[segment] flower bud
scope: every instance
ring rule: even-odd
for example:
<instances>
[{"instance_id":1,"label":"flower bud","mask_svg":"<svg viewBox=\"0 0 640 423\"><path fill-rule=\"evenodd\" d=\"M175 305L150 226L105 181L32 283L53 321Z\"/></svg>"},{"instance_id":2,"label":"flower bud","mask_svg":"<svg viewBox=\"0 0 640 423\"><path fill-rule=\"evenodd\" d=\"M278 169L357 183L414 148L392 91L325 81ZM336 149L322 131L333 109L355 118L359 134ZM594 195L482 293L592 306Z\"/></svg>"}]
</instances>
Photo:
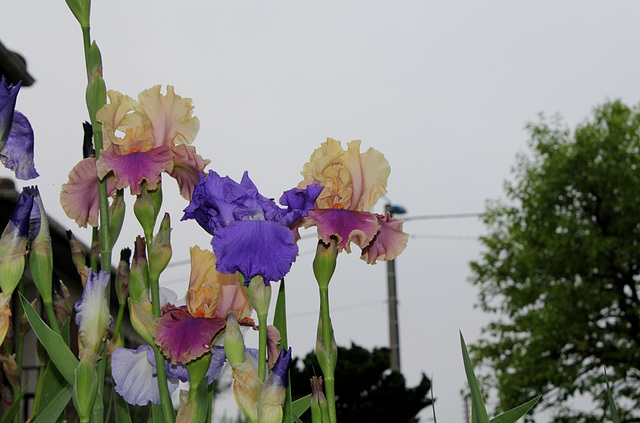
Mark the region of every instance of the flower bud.
<instances>
[{"instance_id":1,"label":"flower bud","mask_svg":"<svg viewBox=\"0 0 640 423\"><path fill-rule=\"evenodd\" d=\"M109 242L112 250L120 234L124 220L125 212L125 204L123 196L123 190L118 190L113 197L113 201L109 209Z\"/></svg>"},{"instance_id":2,"label":"flower bud","mask_svg":"<svg viewBox=\"0 0 640 423\"><path fill-rule=\"evenodd\" d=\"M133 301L137 301L141 300L142 295L148 288L148 264L146 256L146 245L143 237L138 236L135 241L134 254L129 276L129 295Z\"/></svg>"},{"instance_id":3,"label":"flower bud","mask_svg":"<svg viewBox=\"0 0 640 423\"><path fill-rule=\"evenodd\" d=\"M4 293L10 294L14 291L20 280L23 274L25 265L25 257L27 248L29 232L29 222L34 200L34 195L31 189L25 188L20 195L16 206L5 229L0 238L0 287Z\"/></svg>"},{"instance_id":4,"label":"flower bud","mask_svg":"<svg viewBox=\"0 0 640 423\"><path fill-rule=\"evenodd\" d=\"M61 280L56 276L53 280L53 305L55 313L59 326L64 326L64 322L71 317L73 306L73 302L70 294L67 288Z\"/></svg>"},{"instance_id":5,"label":"flower bud","mask_svg":"<svg viewBox=\"0 0 640 423\"><path fill-rule=\"evenodd\" d=\"M250 280L247 290L251 306L259 316L265 316L267 315L271 299L271 285L265 283L263 278L261 275L257 275Z\"/></svg>"},{"instance_id":6,"label":"flower bud","mask_svg":"<svg viewBox=\"0 0 640 423\"><path fill-rule=\"evenodd\" d=\"M46 305L52 303L52 287L53 259L51 241L49 230L48 220L37 188L36 186L34 196L34 208L32 211L32 215L39 213L40 225L34 240L31 245L31 250L29 254L29 260L30 270L35 284Z\"/></svg>"},{"instance_id":7,"label":"flower bud","mask_svg":"<svg viewBox=\"0 0 640 423\"><path fill-rule=\"evenodd\" d=\"M161 222L159 230L155 237L152 239L151 246L149 253L149 278L152 280L158 280L161 273L167 266L172 256L172 251L170 241L171 228L170 225L170 215L166 212Z\"/></svg>"},{"instance_id":8,"label":"flower bud","mask_svg":"<svg viewBox=\"0 0 640 423\"><path fill-rule=\"evenodd\" d=\"M88 273L88 267L86 264L86 259L84 246L78 241L73 234L69 229L67 232L67 238L68 238L71 251L72 259L77 271L81 278L82 283L83 287L86 282L87 277Z\"/></svg>"},{"instance_id":9,"label":"flower bud","mask_svg":"<svg viewBox=\"0 0 640 423\"><path fill-rule=\"evenodd\" d=\"M151 239L153 235L153 231L155 224L155 219L157 214L154 208L153 201L146 188L144 185L141 192L137 197L134 203L134 214L141 225L143 229L144 234L147 239Z\"/></svg>"},{"instance_id":10,"label":"flower bud","mask_svg":"<svg viewBox=\"0 0 640 423\"><path fill-rule=\"evenodd\" d=\"M332 237L327 245L323 240L319 240L315 257L313 263L313 271L317 281L321 288L327 289L331 278L335 270L338 252L336 237Z\"/></svg>"},{"instance_id":11,"label":"flower bud","mask_svg":"<svg viewBox=\"0 0 640 423\"><path fill-rule=\"evenodd\" d=\"M117 270L115 280L115 287L118 299L119 304L122 305L126 304L127 299L129 292L129 279L130 271L129 262L131 254L131 250L129 248L125 248L121 250L120 261Z\"/></svg>"},{"instance_id":12,"label":"flower bud","mask_svg":"<svg viewBox=\"0 0 640 423\"><path fill-rule=\"evenodd\" d=\"M310 406L311 410L312 423L328 423L329 421L328 405L323 390L323 386L322 377L312 376L311 381L312 397Z\"/></svg>"},{"instance_id":13,"label":"flower bud","mask_svg":"<svg viewBox=\"0 0 640 423\"><path fill-rule=\"evenodd\" d=\"M136 300L132 297L129 298L129 310L131 323L134 329L142 338L148 344L154 344L154 334L157 323L157 319L153 314L151 302L149 300L149 291L147 290Z\"/></svg>"},{"instance_id":14,"label":"flower bud","mask_svg":"<svg viewBox=\"0 0 640 423\"><path fill-rule=\"evenodd\" d=\"M333 329L331 326L331 344L328 349L325 345L322 339L323 327L322 319L320 319L318 324L316 344L316 356L319 364L325 377L328 378L328 375L333 375L336 366L338 350L334 335Z\"/></svg>"},{"instance_id":15,"label":"flower bud","mask_svg":"<svg viewBox=\"0 0 640 423\"><path fill-rule=\"evenodd\" d=\"M80 422L89 422L91 414L98 390L98 379L95 367L95 363L88 353L81 358L81 360L75 370L75 377L73 393L73 399L74 405L77 411Z\"/></svg>"},{"instance_id":16,"label":"flower bud","mask_svg":"<svg viewBox=\"0 0 640 423\"><path fill-rule=\"evenodd\" d=\"M259 419L261 423L281 423L283 418L283 412L282 408L285 400L289 376L288 372L291 359L291 347L287 351L283 348L265 384L260 397L258 408Z\"/></svg>"},{"instance_id":17,"label":"flower bud","mask_svg":"<svg viewBox=\"0 0 640 423\"><path fill-rule=\"evenodd\" d=\"M228 316L224 340L224 347L227 358L230 365L241 364L244 360L244 355L245 349L243 336L236 318L235 314L231 311Z\"/></svg>"},{"instance_id":18,"label":"flower bud","mask_svg":"<svg viewBox=\"0 0 640 423\"><path fill-rule=\"evenodd\" d=\"M75 304L76 316L76 322L78 329L79 344L81 348L85 348L98 355L106 338L107 329L112 322L106 297L106 292L110 279L109 273L105 271L101 271L97 274L90 271L81 299Z\"/></svg>"},{"instance_id":19,"label":"flower bud","mask_svg":"<svg viewBox=\"0 0 640 423\"><path fill-rule=\"evenodd\" d=\"M9 329L11 322L11 315L12 317L11 308L11 298L12 294L3 292L0 292L0 345L2 344Z\"/></svg>"}]
</instances>

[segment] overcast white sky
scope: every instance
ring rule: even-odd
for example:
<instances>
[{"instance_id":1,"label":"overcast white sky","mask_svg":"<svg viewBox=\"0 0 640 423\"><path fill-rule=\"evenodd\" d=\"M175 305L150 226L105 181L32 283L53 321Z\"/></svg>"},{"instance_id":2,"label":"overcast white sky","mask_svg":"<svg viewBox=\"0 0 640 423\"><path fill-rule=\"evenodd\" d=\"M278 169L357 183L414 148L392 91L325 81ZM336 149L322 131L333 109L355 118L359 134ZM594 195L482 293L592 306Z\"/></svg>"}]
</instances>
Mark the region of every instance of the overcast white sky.
<instances>
[{"instance_id":1,"label":"overcast white sky","mask_svg":"<svg viewBox=\"0 0 640 423\"><path fill-rule=\"evenodd\" d=\"M640 97L639 3L634 1L419 1L229 2L194 0L93 0L92 34L102 51L106 86L132 96L155 84L172 84L179 95L192 98L202 126L194 145L219 173L239 179L246 168L265 196L276 197L299 182L299 172L313 150L329 136L344 141L361 138L365 149L371 146L384 153L392 165L388 198L409 210L409 216L483 211L486 199L499 198L517 153L526 151L525 123L536 120L537 113L560 113L572 126L584 119L595 105L616 97L635 105ZM459 348L458 329L473 343L489 317L472 308L478 292L467 283L469 261L479 258L480 244L474 240L431 238L424 235L476 237L485 231L477 219L407 221L405 230L415 236L397 262L402 370L411 386L418 382L422 371L433 378L439 420L445 422L463 421L464 409L458 393L465 381ZM0 41L25 55L37 84L20 92L17 108L30 118L36 134L36 166L41 175L37 181L49 212L73 229L57 201L70 169L81 159L82 123L87 117L84 100L85 79L80 29L63 1L5 1ZM358 259L358 254L344 255L330 286L337 343L345 346L352 341L368 348L388 344L385 264L370 266ZM290 340L297 356L307 354L314 346L318 301L310 265L316 241L308 239L301 241L301 255L289 277ZM192 222L178 222L186 205L169 178L165 178L165 208L172 213L175 262L187 259L189 245L208 246L209 236ZM183 294L188 278L188 266L175 265L167 270L162 283ZM138 228L134 223L123 234L119 247L130 246ZM91 236L88 230L75 231L85 242Z\"/></svg>"}]
</instances>

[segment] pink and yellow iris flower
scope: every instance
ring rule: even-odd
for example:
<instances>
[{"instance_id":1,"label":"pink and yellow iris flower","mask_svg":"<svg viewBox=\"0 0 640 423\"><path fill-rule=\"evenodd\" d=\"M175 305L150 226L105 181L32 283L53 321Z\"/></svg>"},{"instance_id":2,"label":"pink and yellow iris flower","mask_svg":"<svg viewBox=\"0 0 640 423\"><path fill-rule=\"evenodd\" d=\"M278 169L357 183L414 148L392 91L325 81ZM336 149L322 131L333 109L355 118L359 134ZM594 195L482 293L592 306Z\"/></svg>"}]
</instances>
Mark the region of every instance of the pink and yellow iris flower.
<instances>
[{"instance_id":1,"label":"pink and yellow iris flower","mask_svg":"<svg viewBox=\"0 0 640 423\"><path fill-rule=\"evenodd\" d=\"M371 148L360 154L360 141L351 141L345 151L339 141L328 138L312 155L309 162L304 165L302 173L304 179L297 188L303 188L311 184L318 184L325 187L316 200L315 205L303 223L305 227L317 226L319 236L325 243L329 243L331 237L337 238L339 251L345 250L350 253L350 242L356 243L362 250L361 258L372 265L378 260L391 260L398 256L406 246L409 235L402 231L402 221L391 218L389 214L384 215L373 213L369 211L386 191L387 180L390 173L389 163L381 153Z\"/></svg>"},{"instance_id":2,"label":"pink and yellow iris flower","mask_svg":"<svg viewBox=\"0 0 640 423\"><path fill-rule=\"evenodd\" d=\"M176 95L172 86L167 86L165 95L161 93L161 86L157 85L140 93L137 100L115 91L108 91L109 103L99 110L96 117L102 124L103 148L97 161L93 158L84 159L70 173L68 183L62 186L61 202L66 213L81 226L97 225L97 177L107 180L108 189L110 196L117 189L130 188L131 194L140 195L144 183L149 191L157 189L164 171L177 180L181 195L190 201L194 186L199 181L205 166L210 162L198 155L191 145L199 129L199 119L192 115L193 107L191 100Z\"/></svg>"},{"instance_id":3,"label":"pink and yellow iris flower","mask_svg":"<svg viewBox=\"0 0 640 423\"><path fill-rule=\"evenodd\" d=\"M155 340L167 358L173 363L179 362L186 363L201 356L212 349L212 341L225 327L230 310L241 320L249 316L252 310L245 290L242 285L239 274L222 274L216 271L216 260L213 253L193 246L190 251L191 255L191 273L188 291L186 297L186 306L177 307L168 303L163 309L163 315L158 321L155 331Z\"/></svg>"}]
</instances>

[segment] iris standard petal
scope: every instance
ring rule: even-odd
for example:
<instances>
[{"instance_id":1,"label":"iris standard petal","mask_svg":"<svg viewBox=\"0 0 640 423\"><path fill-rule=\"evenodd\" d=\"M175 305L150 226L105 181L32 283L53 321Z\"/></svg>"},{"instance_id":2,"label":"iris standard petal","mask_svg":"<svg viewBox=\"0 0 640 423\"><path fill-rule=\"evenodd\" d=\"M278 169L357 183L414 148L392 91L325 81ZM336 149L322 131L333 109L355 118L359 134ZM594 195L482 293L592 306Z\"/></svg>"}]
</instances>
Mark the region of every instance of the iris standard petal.
<instances>
[{"instance_id":1,"label":"iris standard petal","mask_svg":"<svg viewBox=\"0 0 640 423\"><path fill-rule=\"evenodd\" d=\"M81 299L75 305L76 317L75 321L78 326L79 339L82 346L89 349L94 352L98 353L106 336L106 332L112 321L106 297L106 291L110 278L110 273L101 270L98 274L90 271L85 285Z\"/></svg>"}]
</instances>

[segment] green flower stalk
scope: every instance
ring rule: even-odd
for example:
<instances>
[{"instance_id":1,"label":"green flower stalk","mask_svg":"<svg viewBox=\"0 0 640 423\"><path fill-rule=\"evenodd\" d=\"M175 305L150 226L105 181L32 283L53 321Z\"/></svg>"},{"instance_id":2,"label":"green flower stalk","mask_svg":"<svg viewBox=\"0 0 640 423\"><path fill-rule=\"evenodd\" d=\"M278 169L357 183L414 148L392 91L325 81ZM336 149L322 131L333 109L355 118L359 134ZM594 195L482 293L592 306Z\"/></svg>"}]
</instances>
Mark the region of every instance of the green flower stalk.
<instances>
[{"instance_id":1,"label":"green flower stalk","mask_svg":"<svg viewBox=\"0 0 640 423\"><path fill-rule=\"evenodd\" d=\"M189 376L190 386L188 396L186 403L182 404L178 412L176 419L176 423L196 423L205 422L208 409L207 380L206 373L210 365L212 356L210 352L186 364Z\"/></svg>"},{"instance_id":2,"label":"green flower stalk","mask_svg":"<svg viewBox=\"0 0 640 423\"><path fill-rule=\"evenodd\" d=\"M326 388L326 397L328 406L330 423L336 423L335 394L335 366L337 358L337 348L334 337L332 324L330 319L329 298L329 294L328 289L330 280L335 270L337 261L338 247L337 238L331 237L328 244L321 240L318 243L316 254L313 263L314 274L318 283L320 295L320 317L318 327L318 334L316 346L316 355L319 363L323 371Z\"/></svg>"},{"instance_id":3,"label":"green flower stalk","mask_svg":"<svg viewBox=\"0 0 640 423\"><path fill-rule=\"evenodd\" d=\"M259 340L258 367L258 376L263 382L266 375L266 364L267 338L267 319L268 311L271 299L271 285L267 285L261 275L257 275L251 279L247 288L250 303L252 307L256 312L258 317Z\"/></svg>"}]
</instances>

